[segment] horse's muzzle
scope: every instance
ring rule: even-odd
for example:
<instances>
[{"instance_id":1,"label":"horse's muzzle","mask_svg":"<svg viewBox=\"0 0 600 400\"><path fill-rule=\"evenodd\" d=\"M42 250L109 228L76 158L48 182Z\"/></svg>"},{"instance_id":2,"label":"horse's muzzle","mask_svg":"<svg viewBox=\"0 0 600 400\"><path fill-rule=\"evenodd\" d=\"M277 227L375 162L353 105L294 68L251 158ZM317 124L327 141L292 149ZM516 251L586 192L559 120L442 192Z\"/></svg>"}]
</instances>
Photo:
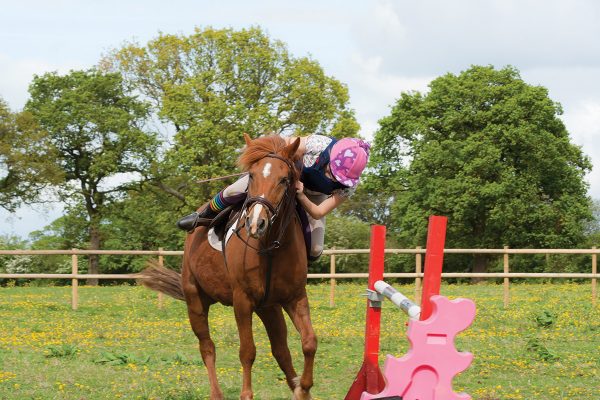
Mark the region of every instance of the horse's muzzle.
<instances>
[{"instance_id":1,"label":"horse's muzzle","mask_svg":"<svg viewBox=\"0 0 600 400\"><path fill-rule=\"evenodd\" d=\"M248 236L252 237L256 239L263 237L267 230L268 226L268 220L261 215L255 215L251 214L251 215L246 216L245 222L245 226Z\"/></svg>"}]
</instances>

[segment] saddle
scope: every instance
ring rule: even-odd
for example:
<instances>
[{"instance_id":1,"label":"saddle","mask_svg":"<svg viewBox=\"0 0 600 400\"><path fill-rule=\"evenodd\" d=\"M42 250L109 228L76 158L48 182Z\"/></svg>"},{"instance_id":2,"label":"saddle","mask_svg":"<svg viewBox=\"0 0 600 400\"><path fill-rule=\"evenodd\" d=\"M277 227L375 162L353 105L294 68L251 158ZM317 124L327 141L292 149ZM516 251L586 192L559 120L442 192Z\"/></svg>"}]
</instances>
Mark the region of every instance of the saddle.
<instances>
[{"instance_id":1,"label":"saddle","mask_svg":"<svg viewBox=\"0 0 600 400\"><path fill-rule=\"evenodd\" d=\"M219 241L223 241L225 237L226 233L229 229L239 218L241 210L243 203L239 203L228 206L224 209L215 217L213 219L208 228L209 232L211 229L215 234Z\"/></svg>"}]
</instances>

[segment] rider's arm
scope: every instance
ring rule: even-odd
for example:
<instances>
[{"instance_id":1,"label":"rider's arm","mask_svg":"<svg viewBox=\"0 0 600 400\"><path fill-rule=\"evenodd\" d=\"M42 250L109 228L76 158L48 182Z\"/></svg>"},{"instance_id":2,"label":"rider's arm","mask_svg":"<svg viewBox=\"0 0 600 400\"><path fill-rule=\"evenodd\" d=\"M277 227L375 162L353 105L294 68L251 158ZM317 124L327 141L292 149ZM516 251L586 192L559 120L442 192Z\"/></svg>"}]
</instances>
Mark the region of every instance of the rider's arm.
<instances>
[{"instance_id":1,"label":"rider's arm","mask_svg":"<svg viewBox=\"0 0 600 400\"><path fill-rule=\"evenodd\" d=\"M297 198L308 214L313 218L318 220L325 216L345 201L346 197L335 194L323 201L321 204L317 205L310 200L303 192L303 186L301 182L298 182L297 187Z\"/></svg>"}]
</instances>

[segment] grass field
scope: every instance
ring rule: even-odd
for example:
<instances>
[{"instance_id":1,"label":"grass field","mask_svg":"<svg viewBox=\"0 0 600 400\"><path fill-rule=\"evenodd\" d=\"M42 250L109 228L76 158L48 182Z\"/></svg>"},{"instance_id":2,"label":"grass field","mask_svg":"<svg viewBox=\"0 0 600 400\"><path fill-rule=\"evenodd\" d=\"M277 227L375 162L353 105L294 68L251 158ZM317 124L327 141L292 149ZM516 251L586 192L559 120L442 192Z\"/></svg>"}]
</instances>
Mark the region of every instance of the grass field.
<instances>
[{"instance_id":1,"label":"grass field","mask_svg":"<svg viewBox=\"0 0 600 400\"><path fill-rule=\"evenodd\" d=\"M206 399L208 394L207 379L197 348L197 342L188 325L184 303L169 299L162 310L157 309L156 294L140 287L120 286L99 288L83 287L80 291L80 307L78 311L70 310L70 289L66 287L0 288L0 399ZM511 307L505 311L502 305L502 286L490 285L471 286L442 285L442 294L452 298L467 297L476 301L478 311L474 324L459 336L456 343L458 350L472 352L475 356L472 366L454 380L455 391L465 391L475 399L600 399L600 309L591 305L589 284L512 284L511 289ZM364 283L338 285L336 308L328 306L328 287L324 285L309 285L313 323L319 339L313 394L316 399L342 399L354 378L362 360L365 302L359 295L363 291ZM231 307L213 306L211 313L212 332L217 348L217 365L222 387L228 399L237 399L241 382L236 328ZM255 399L288 399L290 395L281 372L270 355L269 344L260 321L256 318L255 331L257 358L253 368ZM404 336L406 316L385 303L381 344L382 354L403 355L409 345ZM290 345L298 370L302 361L298 337L294 331L290 335ZM412 295L413 286L403 286L401 290Z\"/></svg>"}]
</instances>

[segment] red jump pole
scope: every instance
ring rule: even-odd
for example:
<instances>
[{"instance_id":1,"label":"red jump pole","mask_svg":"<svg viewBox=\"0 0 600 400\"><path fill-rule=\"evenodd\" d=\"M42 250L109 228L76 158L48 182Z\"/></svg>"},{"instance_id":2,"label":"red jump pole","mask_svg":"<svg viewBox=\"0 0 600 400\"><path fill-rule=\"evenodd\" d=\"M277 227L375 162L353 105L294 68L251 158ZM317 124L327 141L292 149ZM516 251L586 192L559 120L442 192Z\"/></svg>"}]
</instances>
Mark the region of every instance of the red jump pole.
<instances>
[{"instance_id":1,"label":"red jump pole","mask_svg":"<svg viewBox=\"0 0 600 400\"><path fill-rule=\"evenodd\" d=\"M421 300L421 311L420 320L426 320L431 316L432 310L432 304L429 297L440 294L442 267L443 263L446 232L447 221L447 217L439 216L430 216L429 220L424 271L424 276Z\"/></svg>"},{"instance_id":2,"label":"red jump pole","mask_svg":"<svg viewBox=\"0 0 600 400\"><path fill-rule=\"evenodd\" d=\"M359 400L364 391L373 394L380 393L385 387L385 381L378 365L381 311L381 307L372 307L369 299L367 301L364 360L356 378L346 396L344 400ZM369 272L368 288L374 292L374 283L379 280L383 280L385 239L386 231L386 227L381 225L371 225L370 251Z\"/></svg>"}]
</instances>

